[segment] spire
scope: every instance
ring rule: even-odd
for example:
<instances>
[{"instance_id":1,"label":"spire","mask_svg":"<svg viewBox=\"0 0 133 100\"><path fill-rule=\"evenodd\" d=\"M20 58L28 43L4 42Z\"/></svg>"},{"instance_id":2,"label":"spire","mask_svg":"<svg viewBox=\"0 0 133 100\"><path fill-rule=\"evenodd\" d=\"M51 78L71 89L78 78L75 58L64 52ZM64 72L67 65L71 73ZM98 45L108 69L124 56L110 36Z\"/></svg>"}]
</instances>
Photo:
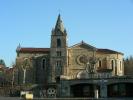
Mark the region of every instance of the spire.
<instances>
[{"instance_id":1,"label":"spire","mask_svg":"<svg viewBox=\"0 0 133 100\"><path fill-rule=\"evenodd\" d=\"M21 48L20 42L19 45L17 47L16 51L18 52Z\"/></svg>"},{"instance_id":2,"label":"spire","mask_svg":"<svg viewBox=\"0 0 133 100\"><path fill-rule=\"evenodd\" d=\"M61 18L60 14L59 13L57 20L55 28L55 30L58 29L63 32L64 32L64 28Z\"/></svg>"}]
</instances>

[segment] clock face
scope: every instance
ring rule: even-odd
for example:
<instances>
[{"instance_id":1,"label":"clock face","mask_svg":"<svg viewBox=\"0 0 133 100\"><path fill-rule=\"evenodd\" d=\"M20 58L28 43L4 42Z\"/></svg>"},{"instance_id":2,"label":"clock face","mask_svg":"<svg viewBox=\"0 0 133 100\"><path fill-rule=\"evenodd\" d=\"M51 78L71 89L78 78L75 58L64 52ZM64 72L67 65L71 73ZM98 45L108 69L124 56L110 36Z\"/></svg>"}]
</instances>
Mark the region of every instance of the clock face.
<instances>
[{"instance_id":1,"label":"clock face","mask_svg":"<svg viewBox=\"0 0 133 100\"><path fill-rule=\"evenodd\" d=\"M78 64L83 65L85 65L88 61L87 56L85 55L79 55L77 58L77 60Z\"/></svg>"}]
</instances>

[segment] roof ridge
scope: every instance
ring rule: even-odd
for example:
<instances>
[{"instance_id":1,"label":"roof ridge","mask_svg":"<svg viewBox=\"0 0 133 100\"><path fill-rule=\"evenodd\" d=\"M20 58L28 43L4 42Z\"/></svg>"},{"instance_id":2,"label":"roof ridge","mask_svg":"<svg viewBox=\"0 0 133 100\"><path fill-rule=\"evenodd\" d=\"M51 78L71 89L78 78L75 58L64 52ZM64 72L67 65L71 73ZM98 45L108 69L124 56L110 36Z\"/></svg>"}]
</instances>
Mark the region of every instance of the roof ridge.
<instances>
[{"instance_id":1,"label":"roof ridge","mask_svg":"<svg viewBox=\"0 0 133 100\"><path fill-rule=\"evenodd\" d=\"M97 48L87 43L82 40L81 42L76 44L69 47L70 48L80 45L84 44L92 48L98 49Z\"/></svg>"},{"instance_id":2,"label":"roof ridge","mask_svg":"<svg viewBox=\"0 0 133 100\"><path fill-rule=\"evenodd\" d=\"M124 53L116 51L117 50L114 50L106 48L97 48L97 50L103 50L104 52L108 52L117 53L124 55ZM105 50L106 50L107 51L105 51Z\"/></svg>"},{"instance_id":3,"label":"roof ridge","mask_svg":"<svg viewBox=\"0 0 133 100\"><path fill-rule=\"evenodd\" d=\"M33 48L29 47L27 48L23 47L21 48L16 52L25 52L30 53L33 52L31 53L36 52L49 52L50 50L50 48Z\"/></svg>"}]
</instances>

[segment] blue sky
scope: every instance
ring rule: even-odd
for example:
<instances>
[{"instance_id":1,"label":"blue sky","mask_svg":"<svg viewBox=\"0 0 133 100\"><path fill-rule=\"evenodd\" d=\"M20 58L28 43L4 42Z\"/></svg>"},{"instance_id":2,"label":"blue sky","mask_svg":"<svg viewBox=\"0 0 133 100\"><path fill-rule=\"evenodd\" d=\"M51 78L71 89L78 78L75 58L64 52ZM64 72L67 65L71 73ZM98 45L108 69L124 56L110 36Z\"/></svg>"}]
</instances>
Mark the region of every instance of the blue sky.
<instances>
[{"instance_id":1,"label":"blue sky","mask_svg":"<svg viewBox=\"0 0 133 100\"><path fill-rule=\"evenodd\" d=\"M9 66L15 61L16 55L16 49L20 42L22 47L50 47L50 37L52 28L54 27L57 19L58 14L60 13L65 27L68 33L68 42L69 46L78 43L83 40L87 43L94 46L98 48L107 48L119 51L124 53L126 57L133 54L133 49L132 45L133 41L133 0L0 0L0 59L4 59L7 66Z\"/></svg>"}]
</instances>

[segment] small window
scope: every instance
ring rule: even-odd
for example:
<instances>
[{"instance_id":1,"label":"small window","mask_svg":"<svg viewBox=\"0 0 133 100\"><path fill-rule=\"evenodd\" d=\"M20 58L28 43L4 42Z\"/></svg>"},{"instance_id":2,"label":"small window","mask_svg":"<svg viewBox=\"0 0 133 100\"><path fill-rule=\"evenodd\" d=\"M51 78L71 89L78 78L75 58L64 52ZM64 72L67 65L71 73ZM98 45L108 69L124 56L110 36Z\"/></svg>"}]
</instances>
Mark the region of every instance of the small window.
<instances>
[{"instance_id":1,"label":"small window","mask_svg":"<svg viewBox=\"0 0 133 100\"><path fill-rule=\"evenodd\" d=\"M111 66L113 70L114 67L114 60L111 60Z\"/></svg>"},{"instance_id":2,"label":"small window","mask_svg":"<svg viewBox=\"0 0 133 100\"><path fill-rule=\"evenodd\" d=\"M59 67L61 66L61 61L60 60L56 62L56 66Z\"/></svg>"},{"instance_id":3,"label":"small window","mask_svg":"<svg viewBox=\"0 0 133 100\"><path fill-rule=\"evenodd\" d=\"M46 69L46 59L44 57L42 60L42 68L45 69Z\"/></svg>"},{"instance_id":4,"label":"small window","mask_svg":"<svg viewBox=\"0 0 133 100\"><path fill-rule=\"evenodd\" d=\"M61 51L57 51L57 56L61 56Z\"/></svg>"},{"instance_id":5,"label":"small window","mask_svg":"<svg viewBox=\"0 0 133 100\"><path fill-rule=\"evenodd\" d=\"M99 60L99 67L102 67L102 62L103 61Z\"/></svg>"},{"instance_id":6,"label":"small window","mask_svg":"<svg viewBox=\"0 0 133 100\"><path fill-rule=\"evenodd\" d=\"M61 39L57 39L57 47L61 47Z\"/></svg>"}]
</instances>

